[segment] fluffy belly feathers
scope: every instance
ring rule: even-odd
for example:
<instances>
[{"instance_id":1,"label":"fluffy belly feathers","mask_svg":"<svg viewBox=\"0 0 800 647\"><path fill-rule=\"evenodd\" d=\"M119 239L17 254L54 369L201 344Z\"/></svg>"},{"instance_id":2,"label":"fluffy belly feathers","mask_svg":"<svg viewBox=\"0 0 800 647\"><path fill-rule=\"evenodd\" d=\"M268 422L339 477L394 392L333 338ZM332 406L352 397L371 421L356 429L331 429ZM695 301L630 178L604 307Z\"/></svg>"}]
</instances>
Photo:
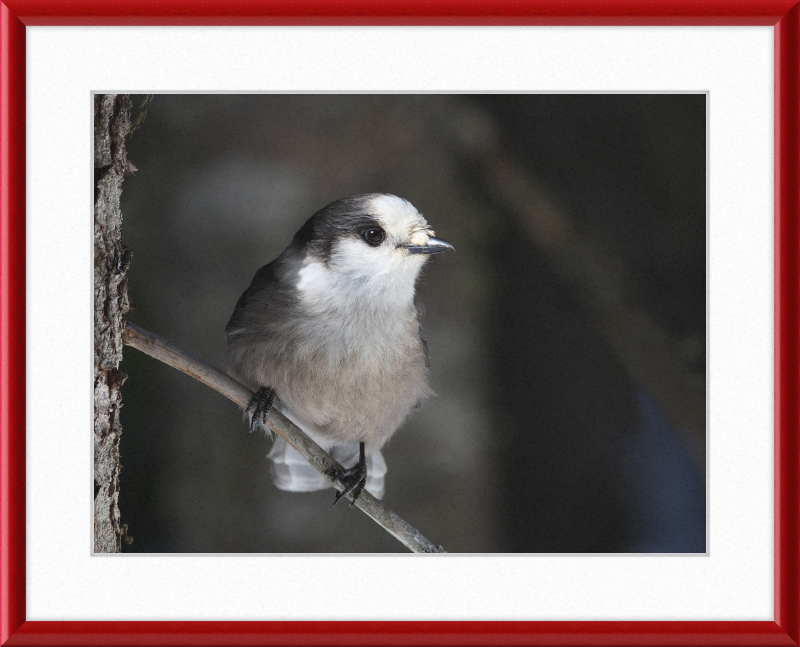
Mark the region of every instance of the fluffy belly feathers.
<instances>
[{"instance_id":1,"label":"fluffy belly feathers","mask_svg":"<svg viewBox=\"0 0 800 647\"><path fill-rule=\"evenodd\" d=\"M397 329L397 336L384 334L378 339L368 334L354 334L328 322L331 326L324 336L316 333L304 337L325 343L297 344L291 347L279 348L267 337L256 343L234 341L229 351L234 374L254 390L262 386L271 386L290 415L302 428L326 448L348 442L365 442L369 451L380 449L413 409L433 393L427 384L424 356L418 347L408 344L423 344L418 336ZM255 353L258 357L244 357L244 352ZM393 343L398 338L409 340L404 343ZM407 325L418 325L415 320Z\"/></svg>"}]
</instances>

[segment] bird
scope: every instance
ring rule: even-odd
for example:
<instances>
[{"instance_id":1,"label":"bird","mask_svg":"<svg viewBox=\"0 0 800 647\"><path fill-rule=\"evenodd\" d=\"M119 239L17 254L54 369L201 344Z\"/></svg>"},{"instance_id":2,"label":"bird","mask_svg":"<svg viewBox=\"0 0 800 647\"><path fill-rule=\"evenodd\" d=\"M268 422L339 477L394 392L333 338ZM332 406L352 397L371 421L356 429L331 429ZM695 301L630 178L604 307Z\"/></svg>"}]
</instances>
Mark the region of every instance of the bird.
<instances>
[{"instance_id":1,"label":"bird","mask_svg":"<svg viewBox=\"0 0 800 647\"><path fill-rule=\"evenodd\" d=\"M226 328L228 372L256 393L244 413L250 416L250 431L266 427L266 419L273 405L343 465L356 461L354 466L330 474L341 486L333 505L348 496L352 508L365 488L377 498L384 497L386 464L380 451L404 420L434 393L428 385L429 351L422 319L423 309L414 287L424 265L432 255L456 249L451 243L437 237L421 213L407 200L387 193L368 193L338 199L319 210L302 225L284 251L275 260L260 268L237 302ZM273 481L279 489L297 492L318 491L332 486L304 458L281 438L276 438L268 455L273 467Z\"/></svg>"}]
</instances>

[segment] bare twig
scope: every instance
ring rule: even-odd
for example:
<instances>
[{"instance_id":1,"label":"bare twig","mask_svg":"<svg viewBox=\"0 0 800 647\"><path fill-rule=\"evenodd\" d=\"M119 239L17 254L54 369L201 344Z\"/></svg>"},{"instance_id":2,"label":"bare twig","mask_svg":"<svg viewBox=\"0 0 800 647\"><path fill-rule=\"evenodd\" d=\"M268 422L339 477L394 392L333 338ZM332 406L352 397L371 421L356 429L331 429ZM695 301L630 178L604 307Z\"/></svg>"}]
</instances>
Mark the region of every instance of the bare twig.
<instances>
[{"instance_id":1,"label":"bare twig","mask_svg":"<svg viewBox=\"0 0 800 647\"><path fill-rule=\"evenodd\" d=\"M123 343L141 351L200 381L244 408L248 405L254 394L245 386L213 366L195 357L158 335L127 322L122 338ZM447 552L440 546L436 546L410 525L365 490L356 502L356 506L369 516L413 552L422 553L438 553ZM330 470L343 468L301 430L273 407L266 422L271 429L301 453L312 466L317 470L336 488L342 490L341 486L329 475Z\"/></svg>"}]
</instances>

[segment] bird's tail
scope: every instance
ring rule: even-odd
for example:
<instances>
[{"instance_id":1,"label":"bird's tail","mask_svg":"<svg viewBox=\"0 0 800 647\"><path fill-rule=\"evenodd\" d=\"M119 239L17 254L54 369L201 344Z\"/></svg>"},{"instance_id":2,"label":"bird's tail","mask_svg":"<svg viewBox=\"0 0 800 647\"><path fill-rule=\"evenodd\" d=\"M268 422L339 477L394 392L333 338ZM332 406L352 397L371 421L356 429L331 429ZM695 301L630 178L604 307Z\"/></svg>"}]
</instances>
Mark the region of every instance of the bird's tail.
<instances>
[{"instance_id":1,"label":"bird's tail","mask_svg":"<svg viewBox=\"0 0 800 647\"><path fill-rule=\"evenodd\" d=\"M330 483L315 469L310 465L302 455L282 438L277 436L267 457L272 461L273 483L281 490L295 492L308 492L322 490L332 487ZM380 451L376 450L367 456L367 477L366 490L379 499L383 498L385 490L385 477L387 470L387 465ZM359 443L350 444L334 446L330 451L331 456L345 468L353 466L359 459Z\"/></svg>"}]
</instances>

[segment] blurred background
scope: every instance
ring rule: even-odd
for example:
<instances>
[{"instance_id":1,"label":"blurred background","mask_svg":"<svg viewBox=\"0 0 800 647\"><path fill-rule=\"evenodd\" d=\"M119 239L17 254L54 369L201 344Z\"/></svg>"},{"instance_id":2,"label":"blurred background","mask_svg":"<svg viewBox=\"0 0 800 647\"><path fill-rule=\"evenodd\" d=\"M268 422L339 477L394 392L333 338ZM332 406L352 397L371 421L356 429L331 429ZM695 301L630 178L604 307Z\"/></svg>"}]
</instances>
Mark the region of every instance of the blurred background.
<instances>
[{"instance_id":1,"label":"blurred background","mask_svg":"<svg viewBox=\"0 0 800 647\"><path fill-rule=\"evenodd\" d=\"M128 157L139 170L126 178L122 197L123 241L133 253L128 289L136 306L129 319L217 366L224 366L224 328L236 302L258 268L275 258L309 216L336 198L363 192L389 192L410 200L457 252L432 258L419 282L432 361L430 382L437 394L398 431L384 451L389 467L385 503L434 542L451 552L705 552L706 95L320 95L154 95L144 109L147 116L129 140ZM249 434L238 407L200 383L128 347L121 368L129 377L123 388L120 511L134 541L125 552L407 552L402 545L357 509L333 508L334 490L297 495L278 491L270 481L269 440L263 433Z\"/></svg>"}]
</instances>

